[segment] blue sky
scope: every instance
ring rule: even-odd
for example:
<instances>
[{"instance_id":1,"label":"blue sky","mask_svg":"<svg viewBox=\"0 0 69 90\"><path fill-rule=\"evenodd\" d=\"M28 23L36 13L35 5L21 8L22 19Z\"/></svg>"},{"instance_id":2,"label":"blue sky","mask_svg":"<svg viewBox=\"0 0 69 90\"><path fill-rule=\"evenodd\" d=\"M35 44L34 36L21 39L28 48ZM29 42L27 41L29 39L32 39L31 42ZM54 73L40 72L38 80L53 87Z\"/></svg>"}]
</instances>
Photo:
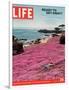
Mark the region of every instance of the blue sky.
<instances>
[{"instance_id":1,"label":"blue sky","mask_svg":"<svg viewBox=\"0 0 69 90\"><path fill-rule=\"evenodd\" d=\"M29 5L31 6L27 5L14 5L16 6L20 6L33 7L34 11L34 18L31 20L27 20L13 19L13 23L12 27L15 29L38 29L36 30L41 29L51 29L49 30L53 29L61 24L65 24L65 8L63 7L47 6L35 6ZM42 11L42 8L47 9L56 9L58 13L59 12L62 12L62 14L56 14L58 15L54 14L46 14L46 11Z\"/></svg>"}]
</instances>

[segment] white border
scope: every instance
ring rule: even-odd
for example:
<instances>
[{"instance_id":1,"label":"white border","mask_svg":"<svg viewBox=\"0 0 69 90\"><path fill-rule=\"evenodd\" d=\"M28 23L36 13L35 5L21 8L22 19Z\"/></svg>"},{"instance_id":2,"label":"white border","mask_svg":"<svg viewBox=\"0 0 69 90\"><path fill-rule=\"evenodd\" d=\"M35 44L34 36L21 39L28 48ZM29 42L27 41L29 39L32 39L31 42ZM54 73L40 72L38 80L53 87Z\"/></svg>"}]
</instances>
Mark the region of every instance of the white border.
<instances>
[{"instance_id":1,"label":"white border","mask_svg":"<svg viewBox=\"0 0 69 90\"><path fill-rule=\"evenodd\" d=\"M13 60L12 55L12 2L9 2L9 10L10 8L9 13L9 24L10 22L9 29L10 29L9 32L10 30L9 35L10 33L9 38L10 36L9 41L9 52L10 54L9 57L10 55L9 60L10 60L9 64L10 68L9 66L9 73L10 71L9 76L10 74L9 79L9 87L13 86L12 85L12 64L13 64L12 60L13 62L12 58Z\"/></svg>"},{"instance_id":2,"label":"white border","mask_svg":"<svg viewBox=\"0 0 69 90\"><path fill-rule=\"evenodd\" d=\"M20 4L33 5L39 5L44 6L42 5L49 6L65 6L65 4L63 0L59 1L61 0L30 0L32 1L28 0L12 0L12 3L15 4Z\"/></svg>"}]
</instances>

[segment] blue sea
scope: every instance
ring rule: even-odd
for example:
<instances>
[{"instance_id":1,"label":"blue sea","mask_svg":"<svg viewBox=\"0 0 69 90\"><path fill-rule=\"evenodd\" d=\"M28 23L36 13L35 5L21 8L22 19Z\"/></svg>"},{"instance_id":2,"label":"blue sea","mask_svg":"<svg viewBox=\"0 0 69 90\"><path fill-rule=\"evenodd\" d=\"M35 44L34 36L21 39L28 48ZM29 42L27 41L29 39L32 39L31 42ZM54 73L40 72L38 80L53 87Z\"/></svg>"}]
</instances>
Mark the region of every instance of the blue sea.
<instances>
[{"instance_id":1,"label":"blue sea","mask_svg":"<svg viewBox=\"0 0 69 90\"><path fill-rule=\"evenodd\" d=\"M36 30L24 29L13 29L13 35L17 37L19 39L26 39L32 41L33 40L37 40L35 39L46 37L45 35L47 34L43 33L41 33ZM48 33L47 35L48 36Z\"/></svg>"}]
</instances>

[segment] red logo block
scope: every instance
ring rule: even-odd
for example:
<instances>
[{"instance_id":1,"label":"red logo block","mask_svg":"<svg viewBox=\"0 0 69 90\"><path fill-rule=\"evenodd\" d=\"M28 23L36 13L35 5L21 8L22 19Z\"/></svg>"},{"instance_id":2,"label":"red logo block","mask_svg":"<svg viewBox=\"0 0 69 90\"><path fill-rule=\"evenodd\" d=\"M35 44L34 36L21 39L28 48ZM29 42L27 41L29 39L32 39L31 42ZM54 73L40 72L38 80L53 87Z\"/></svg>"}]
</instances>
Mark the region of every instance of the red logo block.
<instances>
[{"instance_id":1,"label":"red logo block","mask_svg":"<svg viewBox=\"0 0 69 90\"><path fill-rule=\"evenodd\" d=\"M12 18L15 19L33 19L33 8L31 7L21 7L13 6L12 9Z\"/></svg>"}]
</instances>

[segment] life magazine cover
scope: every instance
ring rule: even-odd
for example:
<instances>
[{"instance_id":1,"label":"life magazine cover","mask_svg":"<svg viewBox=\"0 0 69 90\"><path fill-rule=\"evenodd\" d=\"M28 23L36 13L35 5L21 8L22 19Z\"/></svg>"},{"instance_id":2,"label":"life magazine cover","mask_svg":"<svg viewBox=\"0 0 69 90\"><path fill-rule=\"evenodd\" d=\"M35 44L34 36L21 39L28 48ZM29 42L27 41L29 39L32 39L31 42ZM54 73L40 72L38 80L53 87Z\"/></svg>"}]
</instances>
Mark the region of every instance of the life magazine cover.
<instances>
[{"instance_id":1,"label":"life magazine cover","mask_svg":"<svg viewBox=\"0 0 69 90\"><path fill-rule=\"evenodd\" d=\"M40 84L47 84L54 83L52 84L59 83L64 83L65 81L65 7L49 6L30 5L16 4L12 4L12 53L12 85L14 86L23 85Z\"/></svg>"}]
</instances>

